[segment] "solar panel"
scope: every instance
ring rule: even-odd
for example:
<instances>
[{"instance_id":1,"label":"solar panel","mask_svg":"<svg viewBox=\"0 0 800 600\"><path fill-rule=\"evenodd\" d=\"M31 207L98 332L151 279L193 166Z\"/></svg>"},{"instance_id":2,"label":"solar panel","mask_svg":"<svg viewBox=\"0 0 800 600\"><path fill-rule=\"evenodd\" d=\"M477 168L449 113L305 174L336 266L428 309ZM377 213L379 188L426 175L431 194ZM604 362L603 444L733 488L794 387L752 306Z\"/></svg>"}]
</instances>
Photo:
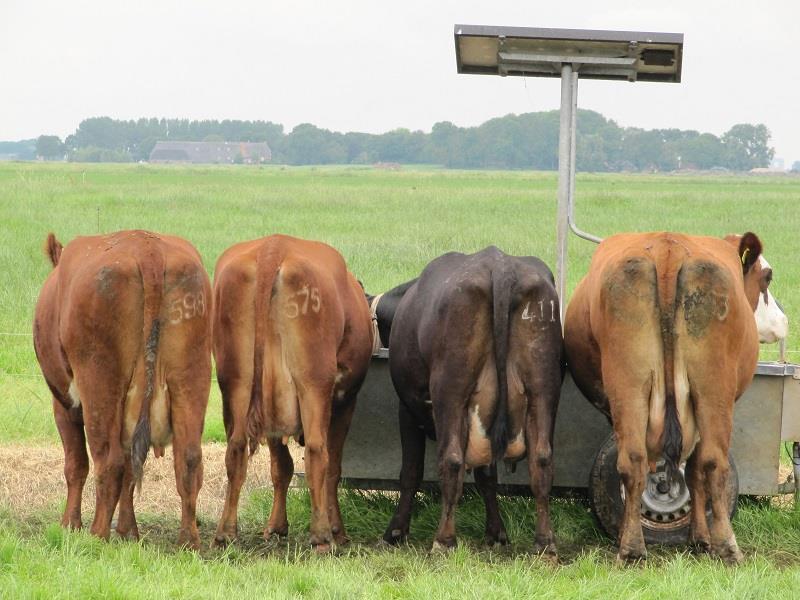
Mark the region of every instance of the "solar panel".
<instances>
[{"instance_id":1,"label":"solar panel","mask_svg":"<svg viewBox=\"0 0 800 600\"><path fill-rule=\"evenodd\" d=\"M561 77L561 64L569 63L580 78L641 81L680 82L684 34L643 32L462 25L454 26L457 67L459 73L541 77Z\"/></svg>"}]
</instances>

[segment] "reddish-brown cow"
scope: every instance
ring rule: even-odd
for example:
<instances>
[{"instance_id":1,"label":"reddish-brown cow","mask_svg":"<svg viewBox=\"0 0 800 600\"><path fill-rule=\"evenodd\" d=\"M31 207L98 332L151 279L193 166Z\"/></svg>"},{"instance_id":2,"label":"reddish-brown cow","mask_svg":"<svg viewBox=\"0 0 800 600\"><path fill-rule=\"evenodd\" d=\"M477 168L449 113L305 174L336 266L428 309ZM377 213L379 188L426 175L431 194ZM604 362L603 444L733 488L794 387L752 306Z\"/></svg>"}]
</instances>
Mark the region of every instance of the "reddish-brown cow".
<instances>
[{"instance_id":1,"label":"reddish-brown cow","mask_svg":"<svg viewBox=\"0 0 800 600\"><path fill-rule=\"evenodd\" d=\"M96 487L96 510L91 532L107 540L115 507L120 503L116 530L122 537L139 538L133 506L134 483L141 482L142 468L151 444L157 457L172 440L177 488L183 504L179 543L200 547L196 518L196 498L202 482L201 435L210 386L210 284L197 252L186 240L142 231L124 231L107 235L76 238L64 248L50 233L45 248L54 268L45 281L37 303L34 324L34 347L44 376L53 394L53 409L64 449L68 498L61 525L81 528L81 494L88 473L87 438L94 464Z\"/></svg>"},{"instance_id":2,"label":"reddish-brown cow","mask_svg":"<svg viewBox=\"0 0 800 600\"><path fill-rule=\"evenodd\" d=\"M760 266L761 243L753 233L721 239L668 233L615 235L599 244L586 277L579 283L565 314L565 343L570 371L583 394L612 420L618 451L617 467L625 489L625 508L620 533L619 559L631 560L645 556L646 551L640 519L640 502L647 468L663 456L669 477L688 457L687 472L692 500L691 541L733 563L742 559L729 519L726 487L729 471L728 452L731 438L734 402L750 384L758 361L759 339L753 314L760 294L765 292L772 274ZM704 507L710 497L713 519L710 532Z\"/></svg>"},{"instance_id":3,"label":"reddish-brown cow","mask_svg":"<svg viewBox=\"0 0 800 600\"><path fill-rule=\"evenodd\" d=\"M286 496L294 465L286 445L289 435L304 441L306 472L312 502L311 543L320 552L346 540L337 498L343 445L355 404L355 398L368 368L372 346L371 316L361 285L347 269L341 254L325 244L277 235L231 246L219 259L215 273L214 353L223 401L223 412L228 442L226 464L229 482L223 513L216 532L215 544L225 544L236 537L238 501L248 462L247 446L252 453L260 442L269 444L274 495L272 511L264 532L265 537L287 535Z\"/></svg>"}]
</instances>

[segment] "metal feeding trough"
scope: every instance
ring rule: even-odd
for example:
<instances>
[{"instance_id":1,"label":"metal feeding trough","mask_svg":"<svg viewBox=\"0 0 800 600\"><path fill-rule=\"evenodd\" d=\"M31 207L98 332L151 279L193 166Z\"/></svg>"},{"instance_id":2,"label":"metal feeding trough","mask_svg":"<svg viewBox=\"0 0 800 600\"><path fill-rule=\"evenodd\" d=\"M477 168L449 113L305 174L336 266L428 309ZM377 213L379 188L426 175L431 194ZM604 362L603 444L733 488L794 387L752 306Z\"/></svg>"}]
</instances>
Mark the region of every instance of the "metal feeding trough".
<instances>
[{"instance_id":1,"label":"metal feeding trough","mask_svg":"<svg viewBox=\"0 0 800 600\"><path fill-rule=\"evenodd\" d=\"M602 240L577 228L574 219L575 140L578 78L635 81L680 82L683 47L683 34L498 27L455 25L455 39L458 73L561 78L561 104L557 230L557 282L560 299L565 299L568 230L593 243ZM793 492L800 468L783 483L779 483L780 442L800 440L800 365L785 364L782 345L780 363L759 363L754 382L736 404L732 448L733 468L731 499L733 511L737 494L770 495ZM616 475L616 452L609 422L586 401L567 373L561 392L554 439L554 492L570 490L589 495L604 528L612 534L621 516L623 492ZM398 490L401 455L397 397L390 379L387 348L376 353L361 391L345 447L342 474L347 486L364 489ZM642 521L647 541L666 543L686 541L690 500L685 484L680 482L667 489L662 470L650 475L642 501ZM527 465L519 464L513 473L499 471L500 490L507 494L530 494ZM435 442L428 441L423 486L435 486L438 481ZM794 443L795 465L800 461L800 444Z\"/></svg>"}]
</instances>

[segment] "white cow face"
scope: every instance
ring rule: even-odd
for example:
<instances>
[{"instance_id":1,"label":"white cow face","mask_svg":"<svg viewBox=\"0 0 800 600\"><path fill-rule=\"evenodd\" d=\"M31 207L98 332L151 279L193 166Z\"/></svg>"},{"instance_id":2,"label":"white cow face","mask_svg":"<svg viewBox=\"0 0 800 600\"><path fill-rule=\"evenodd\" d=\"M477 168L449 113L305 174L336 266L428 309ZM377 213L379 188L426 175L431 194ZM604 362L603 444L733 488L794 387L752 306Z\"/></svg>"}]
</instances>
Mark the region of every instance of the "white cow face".
<instances>
[{"instance_id":1,"label":"white cow face","mask_svg":"<svg viewBox=\"0 0 800 600\"><path fill-rule=\"evenodd\" d=\"M759 295L759 301L755 312L755 316L760 343L775 343L785 338L788 333L788 319L767 287L771 278L772 269L762 255L759 259L765 282L762 286L762 291Z\"/></svg>"}]
</instances>

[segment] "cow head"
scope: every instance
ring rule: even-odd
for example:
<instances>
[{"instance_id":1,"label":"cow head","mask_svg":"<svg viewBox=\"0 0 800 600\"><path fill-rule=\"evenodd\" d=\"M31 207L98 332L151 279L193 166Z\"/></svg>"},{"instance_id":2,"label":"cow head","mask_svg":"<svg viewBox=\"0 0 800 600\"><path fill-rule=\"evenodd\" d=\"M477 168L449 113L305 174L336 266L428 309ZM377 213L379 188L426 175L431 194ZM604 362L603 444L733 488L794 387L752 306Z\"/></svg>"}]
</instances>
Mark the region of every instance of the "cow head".
<instances>
[{"instance_id":1,"label":"cow head","mask_svg":"<svg viewBox=\"0 0 800 600\"><path fill-rule=\"evenodd\" d=\"M762 254L762 244L755 234L748 232L741 236L729 236L725 239L738 247L738 252L742 266L746 295L754 312L759 335L759 342L764 343L773 343L785 338L788 332L788 320L777 301L773 297L768 288L772 279L772 269Z\"/></svg>"},{"instance_id":2,"label":"cow head","mask_svg":"<svg viewBox=\"0 0 800 600\"><path fill-rule=\"evenodd\" d=\"M416 283L417 277L392 289L382 294L374 296L364 292L371 309L373 320L376 324L379 338L375 340L375 348L384 347L388 347L392 323L395 313L400 301L411 286Z\"/></svg>"},{"instance_id":3,"label":"cow head","mask_svg":"<svg viewBox=\"0 0 800 600\"><path fill-rule=\"evenodd\" d=\"M788 331L788 319L779 303L767 288L772 278L772 268L762 255L759 260L763 278L766 284L759 295L755 316L759 334L759 342L764 343L774 343L786 338Z\"/></svg>"}]
</instances>

